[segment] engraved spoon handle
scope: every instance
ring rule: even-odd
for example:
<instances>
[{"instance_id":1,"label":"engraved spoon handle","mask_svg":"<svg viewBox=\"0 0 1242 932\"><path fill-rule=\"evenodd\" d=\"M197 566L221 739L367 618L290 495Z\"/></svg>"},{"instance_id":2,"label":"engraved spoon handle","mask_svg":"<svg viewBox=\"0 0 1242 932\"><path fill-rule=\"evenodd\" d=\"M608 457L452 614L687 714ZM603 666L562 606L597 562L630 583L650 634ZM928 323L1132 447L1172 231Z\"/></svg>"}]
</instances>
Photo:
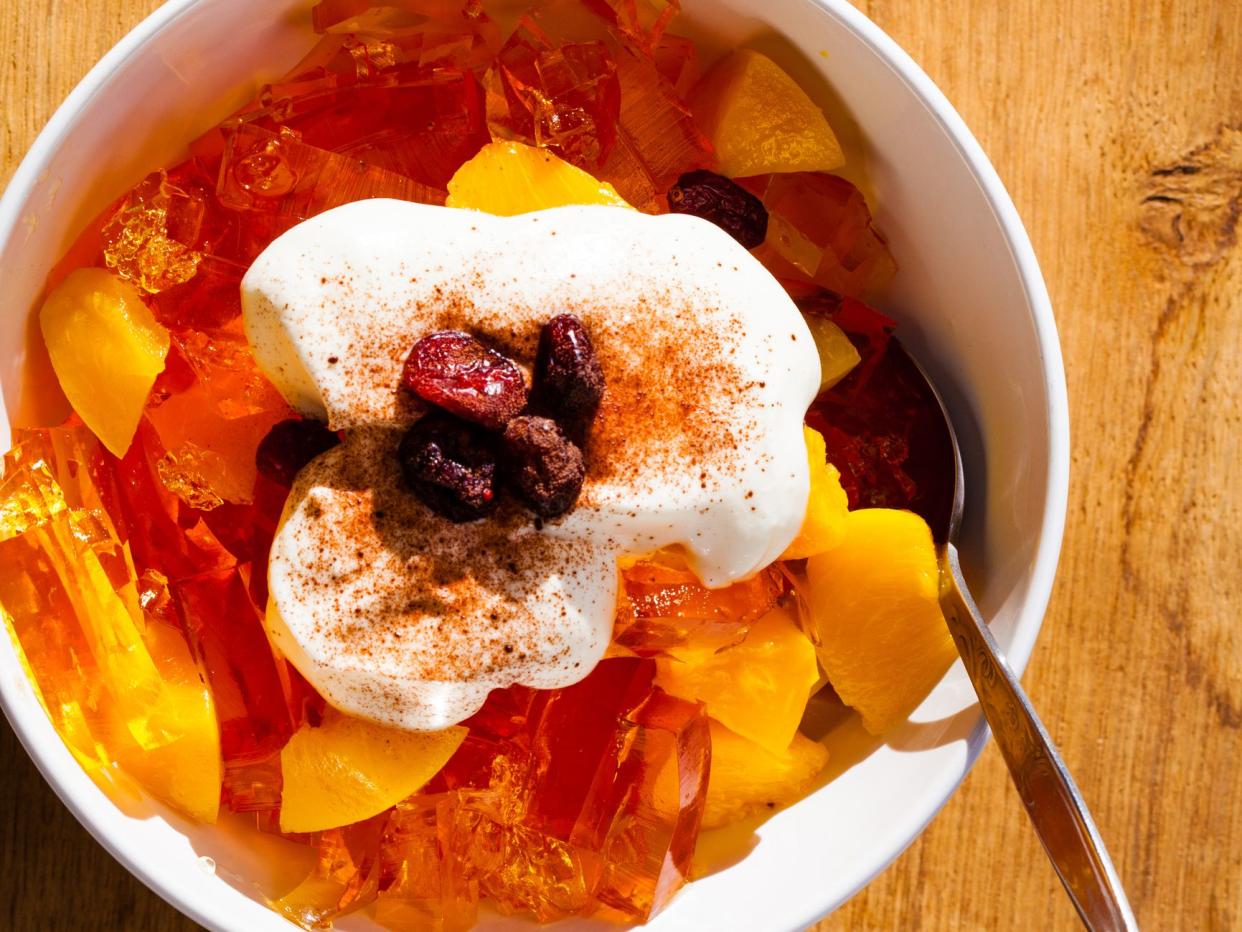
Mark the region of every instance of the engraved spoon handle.
<instances>
[{"instance_id":1,"label":"engraved spoon handle","mask_svg":"<svg viewBox=\"0 0 1242 932\"><path fill-rule=\"evenodd\" d=\"M1137 930L1137 924L1099 833L1074 782L1045 729L975 606L961 573L956 549L951 543L940 546L941 578L940 605L964 664L1021 799L1053 865L1087 928L1096 932L1104 930Z\"/></svg>"}]
</instances>

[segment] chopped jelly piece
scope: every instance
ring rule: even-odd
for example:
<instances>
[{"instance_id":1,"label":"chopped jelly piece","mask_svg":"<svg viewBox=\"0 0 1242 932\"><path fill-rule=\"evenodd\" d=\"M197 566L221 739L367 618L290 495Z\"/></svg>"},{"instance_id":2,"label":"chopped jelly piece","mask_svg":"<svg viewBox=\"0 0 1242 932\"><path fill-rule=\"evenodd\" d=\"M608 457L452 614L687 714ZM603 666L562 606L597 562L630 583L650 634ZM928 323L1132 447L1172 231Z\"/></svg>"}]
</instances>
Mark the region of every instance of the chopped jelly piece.
<instances>
[{"instance_id":1,"label":"chopped jelly piece","mask_svg":"<svg viewBox=\"0 0 1242 932\"><path fill-rule=\"evenodd\" d=\"M166 173L161 170L150 175L130 193L102 231L104 257L109 268L146 291L155 293L189 280L196 274L201 255L192 245L197 241L205 209L202 201L170 183Z\"/></svg>"},{"instance_id":2,"label":"chopped jelly piece","mask_svg":"<svg viewBox=\"0 0 1242 932\"><path fill-rule=\"evenodd\" d=\"M335 919L365 906L374 900L377 888L380 838L389 814L384 813L364 822L319 833L316 842L317 858L310 874L294 889L273 903L274 908L295 923L307 929L327 928Z\"/></svg>"},{"instance_id":3,"label":"chopped jelly piece","mask_svg":"<svg viewBox=\"0 0 1242 932\"><path fill-rule=\"evenodd\" d=\"M222 788L223 804L233 812L279 813L283 783L279 751L274 751L259 759L242 758L225 761Z\"/></svg>"},{"instance_id":4,"label":"chopped jelly piece","mask_svg":"<svg viewBox=\"0 0 1242 932\"><path fill-rule=\"evenodd\" d=\"M229 208L261 214L246 221L250 243L244 250L252 259L278 235L301 221L336 206L367 198L384 197L428 203L443 203L444 195L412 179L351 157L334 153L301 141L291 132L277 133L243 122L229 131L220 179L220 198Z\"/></svg>"},{"instance_id":5,"label":"chopped jelly piece","mask_svg":"<svg viewBox=\"0 0 1242 932\"><path fill-rule=\"evenodd\" d=\"M751 625L772 609L785 590L784 576L772 566L750 579L722 589L706 589L692 572L677 560L642 561L623 571L624 595L619 607L614 634L615 643L640 655L655 656L688 644L706 648L726 647L743 639Z\"/></svg>"},{"instance_id":6,"label":"chopped jelly piece","mask_svg":"<svg viewBox=\"0 0 1242 932\"><path fill-rule=\"evenodd\" d=\"M388 819L380 847L378 894L375 911L376 920L385 928L463 932L474 926L477 919L479 890L477 877L469 875L459 854L463 835L458 823L462 807L457 793L418 794L397 806Z\"/></svg>"},{"instance_id":7,"label":"chopped jelly piece","mask_svg":"<svg viewBox=\"0 0 1242 932\"><path fill-rule=\"evenodd\" d=\"M269 88L270 106L241 115L241 121L271 131L283 129L297 133L306 145L363 160L369 166L395 172L440 191L456 169L488 141L481 87L471 72L451 65L422 66L407 62L384 70L373 80L358 83L330 75L322 80ZM278 197L290 191L295 176L304 174L277 152L246 149L238 183L259 196ZM404 199L435 203L434 193L421 191ZM331 182L338 187L346 173L338 167Z\"/></svg>"},{"instance_id":8,"label":"chopped jelly piece","mask_svg":"<svg viewBox=\"0 0 1242 932\"><path fill-rule=\"evenodd\" d=\"M701 71L696 44L691 39L672 34L664 34L651 52L657 70L679 98L685 100L701 76Z\"/></svg>"},{"instance_id":9,"label":"chopped jelly piece","mask_svg":"<svg viewBox=\"0 0 1242 932\"><path fill-rule=\"evenodd\" d=\"M650 55L658 45L668 25L680 10L679 0L583 0L586 6L614 28L627 40L643 53Z\"/></svg>"},{"instance_id":10,"label":"chopped jelly piece","mask_svg":"<svg viewBox=\"0 0 1242 932\"><path fill-rule=\"evenodd\" d=\"M92 474L107 512L127 541L140 572L156 570L171 581L234 566L236 562L187 504L166 489L159 476L158 463L163 454L155 430L145 422L140 424L134 441L122 459L102 455L91 459Z\"/></svg>"},{"instance_id":11,"label":"chopped jelly piece","mask_svg":"<svg viewBox=\"0 0 1242 932\"><path fill-rule=\"evenodd\" d=\"M683 100L677 96L651 59L624 47L615 54L621 93L618 140L610 156L596 174L613 185L628 202L648 212L664 212L664 193L683 173L711 164L712 150L710 143L698 127Z\"/></svg>"},{"instance_id":12,"label":"chopped jelly piece","mask_svg":"<svg viewBox=\"0 0 1242 932\"><path fill-rule=\"evenodd\" d=\"M497 72L503 96L489 98L489 120L502 129L502 135L551 148L579 166L599 166L615 146L621 96L614 58L603 41L554 44L530 16L524 18L497 58Z\"/></svg>"},{"instance_id":13,"label":"chopped jelly piece","mask_svg":"<svg viewBox=\"0 0 1242 932\"><path fill-rule=\"evenodd\" d=\"M172 590L178 602L184 622L203 660L215 700L221 725L221 740L225 762L260 760L283 746L294 730L281 671L267 639L261 615L236 567L173 581Z\"/></svg>"},{"instance_id":14,"label":"chopped jelly piece","mask_svg":"<svg viewBox=\"0 0 1242 932\"><path fill-rule=\"evenodd\" d=\"M151 302L158 320L172 331L180 333L189 330L209 331L226 326L241 315L240 284L245 267L237 263L210 255L202 255L196 275L188 281L165 289L153 297Z\"/></svg>"},{"instance_id":15,"label":"chopped jelly piece","mask_svg":"<svg viewBox=\"0 0 1242 932\"><path fill-rule=\"evenodd\" d=\"M291 409L255 364L237 321L210 334L195 330L175 338L180 358L185 360L193 376L188 385L161 398L153 398L146 416L156 431L165 453L156 466L164 485L197 510L211 510L226 502L251 503L256 479L256 450L273 425L291 416Z\"/></svg>"},{"instance_id":16,"label":"chopped jelly piece","mask_svg":"<svg viewBox=\"0 0 1242 932\"><path fill-rule=\"evenodd\" d=\"M5 458L0 490L0 558L8 571L0 576L0 607L29 662L41 696L56 727L80 761L105 777L114 763L154 795L199 820L215 821L220 795L220 740L212 700L181 631L146 615L130 555L103 511L86 509L98 500L89 478L88 459L99 454L98 442L81 426L18 434L16 447Z\"/></svg>"},{"instance_id":17,"label":"chopped jelly piece","mask_svg":"<svg viewBox=\"0 0 1242 932\"><path fill-rule=\"evenodd\" d=\"M533 915L539 922L592 913L640 923L656 912L685 879L702 812L710 751L703 707L673 698L652 687L653 662L634 658L603 661L584 681L565 689L549 691L505 690L468 723L472 732L444 773L455 777L400 805L393 823L399 841L386 851L379 901L392 897L392 908L425 915L437 889L452 891L454 909L473 909L473 882L501 912ZM441 860L435 872L427 862L433 843ZM468 784L456 782L463 772L470 774Z\"/></svg>"},{"instance_id":18,"label":"chopped jelly piece","mask_svg":"<svg viewBox=\"0 0 1242 932\"><path fill-rule=\"evenodd\" d=\"M769 226L766 240L754 253L778 279L814 284L856 298L873 292L890 279L896 267L885 241L872 224L872 216L861 193L849 181L827 173L793 172L758 176L742 180L743 185L761 198L769 212Z\"/></svg>"}]
</instances>

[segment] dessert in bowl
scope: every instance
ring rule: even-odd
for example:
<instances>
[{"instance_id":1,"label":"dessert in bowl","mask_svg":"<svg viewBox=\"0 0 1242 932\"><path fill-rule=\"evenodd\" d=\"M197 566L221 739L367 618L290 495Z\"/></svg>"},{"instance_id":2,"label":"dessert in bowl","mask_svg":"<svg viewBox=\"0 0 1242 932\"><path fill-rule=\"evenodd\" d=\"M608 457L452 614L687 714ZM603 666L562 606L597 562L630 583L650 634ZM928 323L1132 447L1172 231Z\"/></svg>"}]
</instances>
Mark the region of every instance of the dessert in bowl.
<instances>
[{"instance_id":1,"label":"dessert in bowl","mask_svg":"<svg viewBox=\"0 0 1242 932\"><path fill-rule=\"evenodd\" d=\"M1042 605L1059 522L1062 428L1054 344L1039 343L1049 325L1022 236L951 159L918 198L908 191L884 226L906 270L883 292L888 253L856 188L834 175L833 133L802 90L769 57L735 52L698 82L688 43L627 7L544 12L512 34L452 9L410 24L399 6L316 8L327 37L281 82L220 127L196 126L189 160L144 154L145 180L97 218L51 275L37 321L75 418L43 433L18 432L9 467L9 555L30 583L4 600L35 682L70 747L114 797L110 804L63 761L29 692L5 698L19 729L90 826L146 879L208 925L252 927L278 922L240 890L307 924L366 908L380 924L469 923L480 898L510 914L647 920L692 871L700 875L655 922L738 927L791 927L832 906L900 849L945 796L981 740L963 682L952 675L898 728L953 656L936 616L929 532L906 508L927 486L905 474L892 424L871 415L891 322L858 299L877 295L906 313L901 333L934 346L992 335L1029 348L998 369L977 352L954 354L987 438L989 498L976 549L999 624L1023 629L1010 643L1021 662ZM1022 263L953 279L967 310L949 312L925 242L902 249L905 206L917 218L949 192L961 196L988 247L1016 250ZM833 79L843 95L884 61L835 13L823 41L852 66ZM255 23L246 77L314 41L282 20ZM603 381L587 411L565 403L593 379L563 380L550 360L568 327ZM778 86L798 145L734 144ZM905 593L883 602L905 651L869 645L857 622L869 592ZM212 5L190 6L151 34L173 43L223 15ZM454 365L466 355L517 402L469 402L480 368ZM10 395L17 423L46 415L51 390ZM134 785L173 806L149 823L125 818L158 804L123 794ZM121 164L76 178L85 199ZM184 119L193 90L154 105ZM750 893L719 901L723 888L749 875ZM898 98L878 111L891 121L918 97ZM834 858L853 865L817 894ZM745 27L720 7L719 36ZM819 666L857 716L821 687ZM549 473L550 449L577 467ZM168 855L162 871L142 865L154 849ZM790 812L764 816L823 782ZM48 242L44 277L65 244ZM546 497L547 474L571 491ZM1012 435L1017 412L1035 431ZM905 798L899 820L881 811ZM955 141L930 135L929 152Z\"/></svg>"}]
</instances>

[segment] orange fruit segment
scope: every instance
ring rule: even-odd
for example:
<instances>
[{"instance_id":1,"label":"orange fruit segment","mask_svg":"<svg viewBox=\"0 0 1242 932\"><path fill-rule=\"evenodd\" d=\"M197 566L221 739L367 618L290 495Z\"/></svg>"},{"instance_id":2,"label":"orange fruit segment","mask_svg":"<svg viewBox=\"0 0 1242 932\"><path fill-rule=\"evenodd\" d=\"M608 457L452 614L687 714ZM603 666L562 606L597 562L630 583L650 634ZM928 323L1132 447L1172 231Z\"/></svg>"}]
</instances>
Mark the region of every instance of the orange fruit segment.
<instances>
[{"instance_id":1,"label":"orange fruit segment","mask_svg":"<svg viewBox=\"0 0 1242 932\"><path fill-rule=\"evenodd\" d=\"M742 48L725 57L708 72L692 92L689 103L697 121L715 148L718 172L730 177L799 171L826 172L841 167L845 162L841 147L824 114L790 76L772 60L755 51Z\"/></svg>"},{"instance_id":2,"label":"orange fruit segment","mask_svg":"<svg viewBox=\"0 0 1242 932\"><path fill-rule=\"evenodd\" d=\"M956 657L956 651L938 603L939 571L931 534L924 520L913 512L885 509L861 509L847 514L841 544L807 560L807 575L819 640L818 655L830 682L844 703L859 711L865 728L877 736L904 720L933 687Z\"/></svg>"},{"instance_id":3,"label":"orange fruit segment","mask_svg":"<svg viewBox=\"0 0 1242 932\"><path fill-rule=\"evenodd\" d=\"M509 216L562 206L579 205L630 207L610 183L600 181L585 171L561 159L547 150L512 141L495 141L485 146L472 158L460 167L449 181L446 206L479 210L491 214Z\"/></svg>"},{"instance_id":4,"label":"orange fruit segment","mask_svg":"<svg viewBox=\"0 0 1242 932\"><path fill-rule=\"evenodd\" d=\"M811 332L821 363L821 381L819 391L822 392L834 386L861 362L860 353L845 333L837 324L825 317L816 315L805 315L805 321Z\"/></svg>"},{"instance_id":5,"label":"orange fruit segment","mask_svg":"<svg viewBox=\"0 0 1242 932\"><path fill-rule=\"evenodd\" d=\"M841 484L838 469L827 461L826 446L823 436L813 428L804 426L811 481L806 514L799 533L780 558L785 560L802 559L838 546L844 535L844 524L848 509L848 497Z\"/></svg>"},{"instance_id":6,"label":"orange fruit segment","mask_svg":"<svg viewBox=\"0 0 1242 932\"><path fill-rule=\"evenodd\" d=\"M709 722L712 751L711 766L702 826L705 830L730 824L757 812L774 809L794 801L804 795L828 761L828 751L823 745L797 733L786 749L774 752L744 738L713 719Z\"/></svg>"},{"instance_id":7,"label":"orange fruit segment","mask_svg":"<svg viewBox=\"0 0 1242 932\"><path fill-rule=\"evenodd\" d=\"M793 739L812 687L819 675L814 646L786 611L777 607L758 620L741 643L718 652L709 648L684 648L673 651L674 656L657 660L656 684L674 696L704 703L709 714L735 732L774 753L782 753Z\"/></svg>"},{"instance_id":8,"label":"orange fruit segment","mask_svg":"<svg viewBox=\"0 0 1242 932\"><path fill-rule=\"evenodd\" d=\"M454 726L435 732L411 732L384 726L328 709L319 727L304 725L294 734L281 752L283 784L279 824L282 832L301 833L321 831L355 823L374 816L417 791L443 767L467 735L467 728Z\"/></svg>"},{"instance_id":9,"label":"orange fruit segment","mask_svg":"<svg viewBox=\"0 0 1242 932\"><path fill-rule=\"evenodd\" d=\"M170 336L145 304L135 286L100 268L82 268L71 273L49 294L40 311L40 327L58 381L78 415L114 455L123 457L132 440L148 395L157 375L163 370Z\"/></svg>"}]
</instances>

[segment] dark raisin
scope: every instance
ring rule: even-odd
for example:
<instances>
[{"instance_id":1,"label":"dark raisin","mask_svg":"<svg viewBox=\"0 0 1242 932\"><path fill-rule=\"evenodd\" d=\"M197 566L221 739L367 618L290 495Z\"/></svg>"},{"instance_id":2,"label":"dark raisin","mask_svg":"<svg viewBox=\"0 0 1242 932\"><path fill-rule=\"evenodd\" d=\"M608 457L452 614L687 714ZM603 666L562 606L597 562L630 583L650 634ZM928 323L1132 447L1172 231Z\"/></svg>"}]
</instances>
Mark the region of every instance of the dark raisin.
<instances>
[{"instance_id":1,"label":"dark raisin","mask_svg":"<svg viewBox=\"0 0 1242 932\"><path fill-rule=\"evenodd\" d=\"M431 412L411 426L400 442L397 454L404 479L412 491L433 511L455 522L465 522L485 517L495 508L497 463L495 439L479 428L440 412Z\"/></svg>"},{"instance_id":2,"label":"dark raisin","mask_svg":"<svg viewBox=\"0 0 1242 932\"><path fill-rule=\"evenodd\" d=\"M563 314L551 319L542 329L535 363L534 388L532 395L532 408L557 420L574 436L580 438L598 409L605 387L602 369L589 336L581 320L573 314Z\"/></svg>"},{"instance_id":3,"label":"dark raisin","mask_svg":"<svg viewBox=\"0 0 1242 932\"><path fill-rule=\"evenodd\" d=\"M312 460L340 443L340 437L321 422L307 419L294 418L277 423L269 431L257 447L255 459L257 469L263 476L285 487L291 487L298 472Z\"/></svg>"},{"instance_id":4,"label":"dark raisin","mask_svg":"<svg viewBox=\"0 0 1242 932\"><path fill-rule=\"evenodd\" d=\"M580 492L585 474L584 462L580 449L568 439L553 420L535 416L519 416L509 422L501 439L503 475L535 513L542 518L557 517L572 508Z\"/></svg>"},{"instance_id":5,"label":"dark raisin","mask_svg":"<svg viewBox=\"0 0 1242 932\"><path fill-rule=\"evenodd\" d=\"M720 227L746 248L755 248L764 242L768 224L768 212L760 199L730 179L710 171L700 169L683 174L668 192L669 210L675 213L691 214L707 220Z\"/></svg>"},{"instance_id":6,"label":"dark raisin","mask_svg":"<svg viewBox=\"0 0 1242 932\"><path fill-rule=\"evenodd\" d=\"M492 430L499 430L526 405L527 391L522 372L512 360L487 347L474 337L459 331L441 331L419 339L407 357L402 374L402 385L425 400L461 417Z\"/></svg>"}]
</instances>

